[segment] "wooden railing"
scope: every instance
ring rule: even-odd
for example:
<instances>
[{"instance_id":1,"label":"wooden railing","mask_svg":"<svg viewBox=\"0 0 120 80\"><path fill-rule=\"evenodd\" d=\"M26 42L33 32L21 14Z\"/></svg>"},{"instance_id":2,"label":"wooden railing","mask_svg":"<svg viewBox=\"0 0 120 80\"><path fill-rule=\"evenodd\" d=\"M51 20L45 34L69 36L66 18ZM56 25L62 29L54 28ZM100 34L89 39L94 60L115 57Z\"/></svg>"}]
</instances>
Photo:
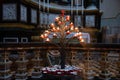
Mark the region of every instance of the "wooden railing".
<instances>
[{"instance_id":1,"label":"wooden railing","mask_svg":"<svg viewBox=\"0 0 120 80\"><path fill-rule=\"evenodd\" d=\"M82 75L80 74L85 80L88 80L88 78L91 78L95 76L96 74L100 76L101 77L106 76L105 78L109 77L105 75L107 74L103 72L106 71L107 71L109 76L110 77L114 75L114 76L119 77L120 71L120 44L104 44L100 43L94 44L86 44L82 43L80 44L70 44L67 48L66 46L66 51L69 51L67 58L68 60L66 61L71 61L70 64L74 64L75 62L78 64L75 64L81 68L82 68ZM48 50L56 50L60 49L53 44L51 43L43 43L37 42L35 43L0 43L0 58L4 60L0 60L2 61L7 60L7 61L9 60L13 62L12 67L9 67L12 73L13 72L19 71L16 65L19 60L24 62L24 58L26 61L27 58L27 64L20 64L25 66L27 70L23 71L30 71L28 72L26 73L31 73L30 77L31 76L36 75L32 74L36 71L30 72L31 69L35 69L34 68L35 65L40 66L44 67L49 65L49 62L46 56ZM37 65L37 63L35 62L39 62L39 65ZM71 52L73 51L76 53L73 53ZM36 59L37 55L39 55L38 58L37 57ZM72 56L75 56L73 59ZM112 54L113 56L109 55ZM1 64L3 63L1 62L0 62ZM0 69L1 70L3 70L4 69ZM55 43L58 44L60 43ZM71 54L73 55L68 55ZM37 59L40 58L39 60ZM115 57L114 55L115 53ZM23 58L21 58L22 56ZM7 72L6 74L8 74ZM31 53L33 54L30 54ZM12 55L14 56L11 56ZM0 72L1 74L1 71Z\"/></svg>"}]
</instances>

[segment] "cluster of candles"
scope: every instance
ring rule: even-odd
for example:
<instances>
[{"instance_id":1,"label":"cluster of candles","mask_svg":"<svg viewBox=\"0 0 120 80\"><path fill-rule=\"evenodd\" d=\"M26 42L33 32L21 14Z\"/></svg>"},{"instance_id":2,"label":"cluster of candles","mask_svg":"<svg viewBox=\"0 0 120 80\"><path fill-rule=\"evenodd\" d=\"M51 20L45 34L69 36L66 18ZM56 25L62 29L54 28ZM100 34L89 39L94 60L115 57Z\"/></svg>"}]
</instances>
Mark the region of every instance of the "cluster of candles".
<instances>
[{"instance_id":1,"label":"cluster of candles","mask_svg":"<svg viewBox=\"0 0 120 80\"><path fill-rule=\"evenodd\" d=\"M47 30L45 30L43 34L42 33L40 37L44 40L44 41L49 42L52 40L49 36L50 35L52 35L52 38L62 38L60 37L65 38L66 38L66 36L74 32L75 34L71 37L73 38L77 38L80 42L84 42L84 39L82 38L82 34L83 33L79 32L79 28L74 26L75 25L71 22L70 21L70 16L66 16L64 19L64 16L60 16L55 18L55 23L51 23L50 26L51 27Z\"/></svg>"}]
</instances>

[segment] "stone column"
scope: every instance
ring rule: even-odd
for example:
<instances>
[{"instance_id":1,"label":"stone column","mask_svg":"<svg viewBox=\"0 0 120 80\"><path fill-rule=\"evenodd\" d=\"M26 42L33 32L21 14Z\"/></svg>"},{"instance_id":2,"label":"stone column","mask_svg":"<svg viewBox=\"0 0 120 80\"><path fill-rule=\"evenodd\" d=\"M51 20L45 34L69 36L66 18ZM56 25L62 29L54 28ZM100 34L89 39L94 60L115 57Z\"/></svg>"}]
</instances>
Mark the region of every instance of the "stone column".
<instances>
[{"instance_id":1,"label":"stone column","mask_svg":"<svg viewBox=\"0 0 120 80\"><path fill-rule=\"evenodd\" d=\"M28 60L26 60L26 52L25 51L21 51L20 53L19 51L19 59L15 62L18 64L18 68L16 74L16 80L26 80L27 78L27 64Z\"/></svg>"},{"instance_id":2,"label":"stone column","mask_svg":"<svg viewBox=\"0 0 120 80\"><path fill-rule=\"evenodd\" d=\"M110 75L109 71L108 70L109 65L108 58L108 52L102 52L101 55L100 66L101 74L100 72L100 77L103 79L107 79Z\"/></svg>"},{"instance_id":3,"label":"stone column","mask_svg":"<svg viewBox=\"0 0 120 80\"><path fill-rule=\"evenodd\" d=\"M118 75L117 76L118 80L120 80L120 52L118 52L119 55L117 63L118 71Z\"/></svg>"},{"instance_id":4,"label":"stone column","mask_svg":"<svg viewBox=\"0 0 120 80\"><path fill-rule=\"evenodd\" d=\"M84 71L85 78L83 79L88 80L92 80L93 78L93 74L92 65L92 61L90 52L88 51L89 52L85 52L84 55L84 67L85 73Z\"/></svg>"},{"instance_id":5,"label":"stone column","mask_svg":"<svg viewBox=\"0 0 120 80\"><path fill-rule=\"evenodd\" d=\"M41 68L41 64L40 66L42 59L40 55L40 51L35 51L35 55L33 59L32 60L32 61L34 65L32 74L32 78L37 79L38 77L38 80L41 76L42 78Z\"/></svg>"},{"instance_id":6,"label":"stone column","mask_svg":"<svg viewBox=\"0 0 120 80\"><path fill-rule=\"evenodd\" d=\"M0 80L13 80L11 79L12 75L10 69L11 61L9 59L9 53L5 51L6 52L1 53L0 62Z\"/></svg>"},{"instance_id":7,"label":"stone column","mask_svg":"<svg viewBox=\"0 0 120 80\"><path fill-rule=\"evenodd\" d=\"M72 65L79 65L77 64L76 53L78 52L75 51L71 51L71 55L72 53L71 57L71 61Z\"/></svg>"}]
</instances>

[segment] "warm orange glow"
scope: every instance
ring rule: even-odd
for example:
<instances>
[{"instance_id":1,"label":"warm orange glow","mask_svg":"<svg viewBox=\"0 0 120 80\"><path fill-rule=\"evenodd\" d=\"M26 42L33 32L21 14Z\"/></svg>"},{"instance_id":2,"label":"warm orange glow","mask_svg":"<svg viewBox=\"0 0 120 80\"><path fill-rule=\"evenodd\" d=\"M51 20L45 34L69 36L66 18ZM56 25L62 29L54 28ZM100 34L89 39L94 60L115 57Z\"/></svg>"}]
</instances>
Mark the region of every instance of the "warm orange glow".
<instances>
[{"instance_id":1,"label":"warm orange glow","mask_svg":"<svg viewBox=\"0 0 120 80\"><path fill-rule=\"evenodd\" d=\"M65 29L65 30L69 29L69 28L66 24Z\"/></svg>"},{"instance_id":2,"label":"warm orange glow","mask_svg":"<svg viewBox=\"0 0 120 80\"><path fill-rule=\"evenodd\" d=\"M75 31L78 32L79 31L78 27L75 27Z\"/></svg>"},{"instance_id":3,"label":"warm orange glow","mask_svg":"<svg viewBox=\"0 0 120 80\"><path fill-rule=\"evenodd\" d=\"M81 39L81 42L84 42L84 39Z\"/></svg>"},{"instance_id":4,"label":"warm orange glow","mask_svg":"<svg viewBox=\"0 0 120 80\"><path fill-rule=\"evenodd\" d=\"M74 29L74 27L72 27L69 29L73 31Z\"/></svg>"},{"instance_id":5,"label":"warm orange glow","mask_svg":"<svg viewBox=\"0 0 120 80\"><path fill-rule=\"evenodd\" d=\"M52 31L56 32L56 28L54 26L52 30Z\"/></svg>"},{"instance_id":6,"label":"warm orange glow","mask_svg":"<svg viewBox=\"0 0 120 80\"><path fill-rule=\"evenodd\" d=\"M73 26L73 23L71 21L70 26Z\"/></svg>"},{"instance_id":7,"label":"warm orange glow","mask_svg":"<svg viewBox=\"0 0 120 80\"><path fill-rule=\"evenodd\" d=\"M82 36L77 37L81 40L82 38Z\"/></svg>"},{"instance_id":8,"label":"warm orange glow","mask_svg":"<svg viewBox=\"0 0 120 80\"><path fill-rule=\"evenodd\" d=\"M59 21L59 17L57 17L56 16L55 21Z\"/></svg>"},{"instance_id":9,"label":"warm orange glow","mask_svg":"<svg viewBox=\"0 0 120 80\"><path fill-rule=\"evenodd\" d=\"M44 36L45 38L48 37L48 34L45 33Z\"/></svg>"},{"instance_id":10,"label":"warm orange glow","mask_svg":"<svg viewBox=\"0 0 120 80\"><path fill-rule=\"evenodd\" d=\"M81 36L82 34L83 33L79 32L78 35Z\"/></svg>"},{"instance_id":11,"label":"warm orange glow","mask_svg":"<svg viewBox=\"0 0 120 80\"><path fill-rule=\"evenodd\" d=\"M52 35L51 34L52 37L50 38L57 38L57 36L61 37L63 37L59 39L67 38L65 37L70 34L70 36L72 32L74 35L69 37L71 38L69 39L77 38L80 42L84 42L84 39L82 38L82 34L83 33L79 32L79 28L74 26L73 22L70 22L69 24L70 16L66 16L64 19L64 16L59 16L61 17L56 17L55 19L55 23L56 24L52 23L50 25L51 28L47 30L45 30L44 34L41 35L41 39L42 37L45 41L49 42L50 41L49 36L51 33ZM59 33L63 35L58 35Z\"/></svg>"},{"instance_id":12,"label":"warm orange glow","mask_svg":"<svg viewBox=\"0 0 120 80\"><path fill-rule=\"evenodd\" d=\"M76 37L80 36L79 35L79 33L77 33L73 36Z\"/></svg>"},{"instance_id":13,"label":"warm orange glow","mask_svg":"<svg viewBox=\"0 0 120 80\"><path fill-rule=\"evenodd\" d=\"M60 31L60 29L61 28L57 27L57 31Z\"/></svg>"},{"instance_id":14,"label":"warm orange glow","mask_svg":"<svg viewBox=\"0 0 120 80\"><path fill-rule=\"evenodd\" d=\"M55 33L54 32L53 37L57 37L57 34Z\"/></svg>"},{"instance_id":15,"label":"warm orange glow","mask_svg":"<svg viewBox=\"0 0 120 80\"><path fill-rule=\"evenodd\" d=\"M47 30L45 30L45 33L51 33Z\"/></svg>"},{"instance_id":16,"label":"warm orange glow","mask_svg":"<svg viewBox=\"0 0 120 80\"><path fill-rule=\"evenodd\" d=\"M67 31L66 34L70 34L70 31Z\"/></svg>"},{"instance_id":17,"label":"warm orange glow","mask_svg":"<svg viewBox=\"0 0 120 80\"><path fill-rule=\"evenodd\" d=\"M47 42L50 42L50 39L48 38L47 37L45 41Z\"/></svg>"},{"instance_id":18,"label":"warm orange glow","mask_svg":"<svg viewBox=\"0 0 120 80\"><path fill-rule=\"evenodd\" d=\"M40 37L43 38L44 38L44 37L43 33Z\"/></svg>"},{"instance_id":19,"label":"warm orange glow","mask_svg":"<svg viewBox=\"0 0 120 80\"><path fill-rule=\"evenodd\" d=\"M50 26L53 27L54 27L54 24L52 22Z\"/></svg>"},{"instance_id":20,"label":"warm orange glow","mask_svg":"<svg viewBox=\"0 0 120 80\"><path fill-rule=\"evenodd\" d=\"M70 20L70 16L66 16L66 21L69 21Z\"/></svg>"},{"instance_id":21,"label":"warm orange glow","mask_svg":"<svg viewBox=\"0 0 120 80\"><path fill-rule=\"evenodd\" d=\"M60 26L62 22L60 21L58 23Z\"/></svg>"}]
</instances>

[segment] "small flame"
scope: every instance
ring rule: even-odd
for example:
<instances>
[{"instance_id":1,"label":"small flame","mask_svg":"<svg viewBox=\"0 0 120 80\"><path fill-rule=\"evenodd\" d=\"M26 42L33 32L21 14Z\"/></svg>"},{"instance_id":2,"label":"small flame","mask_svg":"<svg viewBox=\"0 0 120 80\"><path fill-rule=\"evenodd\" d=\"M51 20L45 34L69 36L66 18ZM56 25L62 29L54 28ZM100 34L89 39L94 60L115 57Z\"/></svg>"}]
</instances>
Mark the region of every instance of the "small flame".
<instances>
[{"instance_id":1,"label":"small flame","mask_svg":"<svg viewBox=\"0 0 120 80\"><path fill-rule=\"evenodd\" d=\"M50 39L48 38L46 38L46 42L50 42Z\"/></svg>"}]
</instances>

